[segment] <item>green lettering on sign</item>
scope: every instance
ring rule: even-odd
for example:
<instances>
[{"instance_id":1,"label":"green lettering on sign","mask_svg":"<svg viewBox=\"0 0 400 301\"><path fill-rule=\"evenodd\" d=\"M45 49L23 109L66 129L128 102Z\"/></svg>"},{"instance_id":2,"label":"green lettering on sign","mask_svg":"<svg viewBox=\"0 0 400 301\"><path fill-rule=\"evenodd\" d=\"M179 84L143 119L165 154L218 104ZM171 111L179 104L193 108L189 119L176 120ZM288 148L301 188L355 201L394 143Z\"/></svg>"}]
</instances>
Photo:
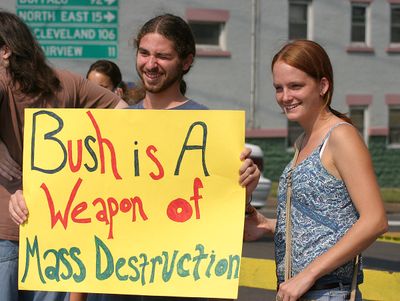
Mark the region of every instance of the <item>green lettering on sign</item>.
<instances>
[{"instance_id":1,"label":"green lettering on sign","mask_svg":"<svg viewBox=\"0 0 400 301\"><path fill-rule=\"evenodd\" d=\"M50 6L61 6L59 5L68 6L92 6L97 7L95 6L106 7L117 7L118 5L118 0L18 0L16 5L21 5Z\"/></svg>"},{"instance_id":2,"label":"green lettering on sign","mask_svg":"<svg viewBox=\"0 0 400 301\"><path fill-rule=\"evenodd\" d=\"M73 27L37 26L30 26L34 34L39 41L103 41L105 42L110 41L118 41L118 32L117 28L113 27L100 27L102 28L94 27Z\"/></svg>"},{"instance_id":3,"label":"green lettering on sign","mask_svg":"<svg viewBox=\"0 0 400 301\"><path fill-rule=\"evenodd\" d=\"M17 11L18 16L22 18L26 23L51 23L72 24L81 23L88 24L86 23L99 24L118 24L118 15L117 11L113 10L103 10L89 9L83 10L79 8L77 9L66 9L68 10L60 9L22 9L18 8Z\"/></svg>"},{"instance_id":4,"label":"green lettering on sign","mask_svg":"<svg viewBox=\"0 0 400 301\"><path fill-rule=\"evenodd\" d=\"M115 45L100 45L90 44L92 45L85 44L81 45L49 44L41 44L42 47L45 53L48 58L91 58L95 59L102 58L117 58L118 51L118 47Z\"/></svg>"}]
</instances>

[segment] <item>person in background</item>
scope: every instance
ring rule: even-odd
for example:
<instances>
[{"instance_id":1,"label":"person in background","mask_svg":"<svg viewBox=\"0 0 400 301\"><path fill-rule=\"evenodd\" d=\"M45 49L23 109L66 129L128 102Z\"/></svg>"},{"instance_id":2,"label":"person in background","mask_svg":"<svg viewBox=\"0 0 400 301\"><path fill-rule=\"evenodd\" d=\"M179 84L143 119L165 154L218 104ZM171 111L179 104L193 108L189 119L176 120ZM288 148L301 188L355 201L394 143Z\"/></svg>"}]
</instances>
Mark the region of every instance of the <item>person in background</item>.
<instances>
[{"instance_id":1,"label":"person in background","mask_svg":"<svg viewBox=\"0 0 400 301\"><path fill-rule=\"evenodd\" d=\"M128 106L118 95L98 86L76 74L63 70L53 69L46 60L42 49L27 26L19 17L12 13L0 9L0 149L2 166L0 176L0 301L36 300L46 301L55 300L64 300L66 293L31 291L18 291L18 248L19 230L18 225L13 222L9 214L9 200L14 193L21 194L22 182L21 174L24 118L24 108L122 108ZM26 207L23 207L24 213L28 214Z\"/></svg>"},{"instance_id":2,"label":"person in background","mask_svg":"<svg viewBox=\"0 0 400 301\"><path fill-rule=\"evenodd\" d=\"M190 99L185 96L187 86L182 77L190 70L193 63L196 51L194 37L188 24L180 17L170 14L165 14L153 18L145 23L139 31L135 40L136 52L136 69L145 91L144 98L135 105L129 107L129 109L148 109L197 110L207 110L207 107ZM255 188L261 173L249 157L251 150L245 149L240 156L243 163L239 171L239 184L246 188L246 199L250 199L251 193ZM70 301L78 301L89 300L153 300L161 301L184 300L188 301L207 300L203 298L183 298L148 296L131 296L71 293Z\"/></svg>"},{"instance_id":3,"label":"person in background","mask_svg":"<svg viewBox=\"0 0 400 301\"><path fill-rule=\"evenodd\" d=\"M298 122L304 131L295 144L296 155L283 171L279 181L277 215L277 220L266 218L248 203L246 213L244 239L249 241L258 239L267 234L274 234L276 269L278 281L277 301L311 300L331 300L342 301L347 300L351 297L361 301L361 293L355 285L351 294L352 281L359 285L363 280L362 270L357 262L358 255L375 241L378 236L387 231L388 224L379 189L368 150L356 128L351 124L351 120L331 107L334 84L331 62L325 50L315 42L307 40L297 40L287 44L274 56L271 67L277 102L282 109L288 120Z\"/></svg>"},{"instance_id":4,"label":"person in background","mask_svg":"<svg viewBox=\"0 0 400 301\"><path fill-rule=\"evenodd\" d=\"M115 93L119 96L126 101L129 100L129 93L128 88L126 84L122 79L122 75L120 70L118 66L114 62L107 60L98 60L91 65L88 70L86 76L87 79Z\"/></svg>"}]
</instances>

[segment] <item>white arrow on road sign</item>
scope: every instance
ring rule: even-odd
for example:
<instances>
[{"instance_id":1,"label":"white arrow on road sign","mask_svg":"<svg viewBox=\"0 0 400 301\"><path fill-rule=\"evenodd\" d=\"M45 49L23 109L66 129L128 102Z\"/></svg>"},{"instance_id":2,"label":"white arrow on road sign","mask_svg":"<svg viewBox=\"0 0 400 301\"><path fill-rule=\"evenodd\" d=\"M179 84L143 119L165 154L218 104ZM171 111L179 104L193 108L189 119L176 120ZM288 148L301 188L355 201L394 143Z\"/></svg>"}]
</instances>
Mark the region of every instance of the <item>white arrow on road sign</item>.
<instances>
[{"instance_id":1,"label":"white arrow on road sign","mask_svg":"<svg viewBox=\"0 0 400 301\"><path fill-rule=\"evenodd\" d=\"M108 4L106 5L111 5L117 0L105 0L105 2Z\"/></svg>"},{"instance_id":2,"label":"white arrow on road sign","mask_svg":"<svg viewBox=\"0 0 400 301\"><path fill-rule=\"evenodd\" d=\"M105 20L106 19L109 23L113 21L115 18L114 14L109 11L103 16Z\"/></svg>"}]
</instances>

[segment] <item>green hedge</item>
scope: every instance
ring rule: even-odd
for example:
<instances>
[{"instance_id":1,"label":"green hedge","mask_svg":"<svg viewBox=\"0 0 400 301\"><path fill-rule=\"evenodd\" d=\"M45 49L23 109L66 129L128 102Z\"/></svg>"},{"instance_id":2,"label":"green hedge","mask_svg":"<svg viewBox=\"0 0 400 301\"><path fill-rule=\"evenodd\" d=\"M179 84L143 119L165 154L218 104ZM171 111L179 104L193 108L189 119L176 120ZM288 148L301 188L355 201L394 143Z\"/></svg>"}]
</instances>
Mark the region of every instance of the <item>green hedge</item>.
<instances>
[{"instance_id":1,"label":"green hedge","mask_svg":"<svg viewBox=\"0 0 400 301\"><path fill-rule=\"evenodd\" d=\"M400 188L400 149L391 149L387 147L386 141L386 137L376 136L378 137L370 137L369 144L369 148L373 162L374 167L380 187L396 188ZM286 141L285 138L250 138L245 140L246 142L259 145L264 150L264 176L274 181L278 181L281 173L286 165L289 163L293 155L293 151L288 151L285 145Z\"/></svg>"}]
</instances>

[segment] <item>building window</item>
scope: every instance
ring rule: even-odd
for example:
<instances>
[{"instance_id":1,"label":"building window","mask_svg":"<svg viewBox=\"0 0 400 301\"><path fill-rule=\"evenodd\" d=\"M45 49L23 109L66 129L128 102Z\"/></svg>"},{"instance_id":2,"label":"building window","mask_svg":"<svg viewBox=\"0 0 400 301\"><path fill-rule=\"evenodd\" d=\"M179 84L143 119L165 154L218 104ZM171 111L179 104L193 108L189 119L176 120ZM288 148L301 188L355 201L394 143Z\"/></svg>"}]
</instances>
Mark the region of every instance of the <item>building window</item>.
<instances>
[{"instance_id":1,"label":"building window","mask_svg":"<svg viewBox=\"0 0 400 301\"><path fill-rule=\"evenodd\" d=\"M400 5L391 4L391 17L390 22L391 26L390 41L392 44L396 44L400 43Z\"/></svg>"},{"instance_id":2,"label":"building window","mask_svg":"<svg viewBox=\"0 0 400 301\"><path fill-rule=\"evenodd\" d=\"M227 51L226 38L226 26L230 16L229 11L217 9L195 9L191 8L186 10L186 18L195 38L197 54L199 56L230 56L230 52Z\"/></svg>"},{"instance_id":3,"label":"building window","mask_svg":"<svg viewBox=\"0 0 400 301\"><path fill-rule=\"evenodd\" d=\"M296 122L295 122L288 120L288 127L287 146L289 148L293 148L295 143L295 142L300 135L303 131L302 127Z\"/></svg>"},{"instance_id":4,"label":"building window","mask_svg":"<svg viewBox=\"0 0 400 301\"><path fill-rule=\"evenodd\" d=\"M362 135L364 132L364 128L365 130L364 123L364 108L362 107L350 107L350 117L354 125L359 131Z\"/></svg>"},{"instance_id":5,"label":"building window","mask_svg":"<svg viewBox=\"0 0 400 301\"><path fill-rule=\"evenodd\" d=\"M349 115L354 125L358 130L366 143L368 143L368 138L369 134L367 131L369 127L369 120L368 109L372 102L372 95L362 94L352 94L346 96L346 102L349 107Z\"/></svg>"},{"instance_id":6,"label":"building window","mask_svg":"<svg viewBox=\"0 0 400 301\"><path fill-rule=\"evenodd\" d=\"M394 145L400 145L400 106L389 106L389 134L388 139L389 144Z\"/></svg>"},{"instance_id":7,"label":"building window","mask_svg":"<svg viewBox=\"0 0 400 301\"><path fill-rule=\"evenodd\" d=\"M289 40L300 39L305 39L310 38L308 30L309 22L309 7L310 1L300 1L290 0L289 3Z\"/></svg>"},{"instance_id":8,"label":"building window","mask_svg":"<svg viewBox=\"0 0 400 301\"><path fill-rule=\"evenodd\" d=\"M192 30L193 34L195 38L196 45L199 47L203 47L221 49L223 48L222 44L222 40L225 24L218 22L201 22L189 21L189 24Z\"/></svg>"},{"instance_id":9,"label":"building window","mask_svg":"<svg viewBox=\"0 0 400 301\"><path fill-rule=\"evenodd\" d=\"M368 19L369 5L365 3L361 3L353 2L351 6L351 42L354 43L368 44L367 37L367 25L369 24Z\"/></svg>"},{"instance_id":10,"label":"building window","mask_svg":"<svg viewBox=\"0 0 400 301\"><path fill-rule=\"evenodd\" d=\"M368 136L366 130L366 107L364 106L350 106L350 117L353 124L358 130L363 138L365 142L367 142Z\"/></svg>"},{"instance_id":11,"label":"building window","mask_svg":"<svg viewBox=\"0 0 400 301\"><path fill-rule=\"evenodd\" d=\"M350 0L351 4L351 12L350 45L347 49L347 52L351 53L353 52L372 53L375 51L371 46L371 40L370 36L371 28L371 11L370 4L372 0Z\"/></svg>"}]
</instances>

